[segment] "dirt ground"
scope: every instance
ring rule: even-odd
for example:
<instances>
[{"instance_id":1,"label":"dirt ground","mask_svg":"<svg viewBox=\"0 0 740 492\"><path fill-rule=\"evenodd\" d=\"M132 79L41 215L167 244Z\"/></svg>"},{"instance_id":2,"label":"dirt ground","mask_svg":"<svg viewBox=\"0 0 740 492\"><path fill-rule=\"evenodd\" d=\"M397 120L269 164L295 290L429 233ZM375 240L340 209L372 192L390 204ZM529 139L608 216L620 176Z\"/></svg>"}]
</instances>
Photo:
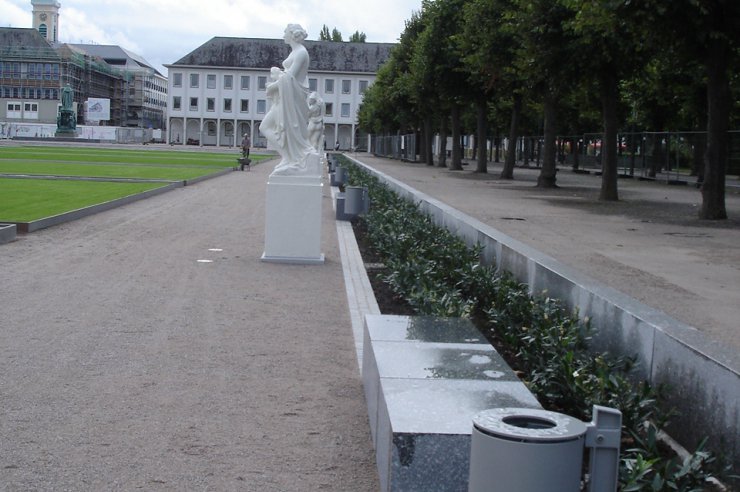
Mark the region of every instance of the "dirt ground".
<instances>
[{"instance_id":1,"label":"dirt ground","mask_svg":"<svg viewBox=\"0 0 740 492\"><path fill-rule=\"evenodd\" d=\"M117 490L376 491L378 483L361 382L357 365L328 188L325 192L323 245L327 263L321 266L281 265L261 262L264 234L264 196L271 163L255 166L251 172L236 172L74 222L19 237L17 241L0 246L0 297L3 305L0 337L0 482L2 490Z\"/></svg>"},{"instance_id":2,"label":"dirt ground","mask_svg":"<svg viewBox=\"0 0 740 492\"><path fill-rule=\"evenodd\" d=\"M463 171L452 171L422 164L375 158L366 153L352 156L401 181L592 277L597 280L698 329L720 345L740 349L740 217L740 183L736 177L728 179L726 205L730 219L725 221L702 221L697 218L701 200L700 191L693 185L682 186L632 179L619 179L620 202L598 202L601 176L578 174L566 169L557 174L558 189L540 189L535 186L539 169L516 168L514 181L498 179L501 164L491 164L488 174L473 173L473 163Z\"/></svg>"}]
</instances>

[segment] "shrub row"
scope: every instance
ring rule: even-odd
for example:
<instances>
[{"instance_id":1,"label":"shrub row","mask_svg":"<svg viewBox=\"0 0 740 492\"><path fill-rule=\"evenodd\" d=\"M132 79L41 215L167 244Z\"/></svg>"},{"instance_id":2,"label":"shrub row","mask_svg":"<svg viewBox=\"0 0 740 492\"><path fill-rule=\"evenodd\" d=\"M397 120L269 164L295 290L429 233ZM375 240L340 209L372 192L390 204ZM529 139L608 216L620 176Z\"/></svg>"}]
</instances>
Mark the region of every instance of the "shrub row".
<instances>
[{"instance_id":1,"label":"shrub row","mask_svg":"<svg viewBox=\"0 0 740 492\"><path fill-rule=\"evenodd\" d=\"M401 296L421 315L472 318L483 333L509 361L544 407L588 421L594 404L618 408L623 416L622 448L619 478L621 491L707 491L707 481L718 469L715 456L700 447L684 461L661 448L656 437L660 429L666 425L670 412L661 411L659 391L644 381L635 381L633 370L637 361L628 357L616 357L608 353L594 353L590 348L592 328L588 319L580 319L577 312L569 312L558 300L548 297L546 292L532 296L525 285L515 281L511 275L497 273L494 267L480 263L480 247L469 248L462 240L436 225L413 203L398 196L374 177L341 156L343 166L348 168L350 184L368 187L372 205L369 213L363 218L374 253L381 258L389 272L384 279L397 295Z\"/></svg>"}]
</instances>

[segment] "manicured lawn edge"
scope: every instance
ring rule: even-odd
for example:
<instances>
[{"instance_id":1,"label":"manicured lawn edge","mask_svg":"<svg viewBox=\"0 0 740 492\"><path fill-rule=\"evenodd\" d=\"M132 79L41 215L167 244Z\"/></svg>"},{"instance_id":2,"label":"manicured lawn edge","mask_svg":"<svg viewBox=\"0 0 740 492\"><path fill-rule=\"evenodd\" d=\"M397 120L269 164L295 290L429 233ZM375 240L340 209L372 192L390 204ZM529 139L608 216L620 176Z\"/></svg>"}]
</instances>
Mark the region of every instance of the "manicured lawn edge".
<instances>
[{"instance_id":1,"label":"manicured lawn edge","mask_svg":"<svg viewBox=\"0 0 740 492\"><path fill-rule=\"evenodd\" d=\"M101 203L37 220L28 222L16 222L18 232L24 233L28 233L85 217L154 196L185 186L185 182L174 182L154 189Z\"/></svg>"},{"instance_id":2,"label":"manicured lawn edge","mask_svg":"<svg viewBox=\"0 0 740 492\"><path fill-rule=\"evenodd\" d=\"M231 169L226 169L210 174L187 180L173 182L154 189L101 203L33 221L25 222L8 222L17 226L17 231L21 233L28 233L85 217L154 196L179 188L224 175L233 172L235 168Z\"/></svg>"}]
</instances>

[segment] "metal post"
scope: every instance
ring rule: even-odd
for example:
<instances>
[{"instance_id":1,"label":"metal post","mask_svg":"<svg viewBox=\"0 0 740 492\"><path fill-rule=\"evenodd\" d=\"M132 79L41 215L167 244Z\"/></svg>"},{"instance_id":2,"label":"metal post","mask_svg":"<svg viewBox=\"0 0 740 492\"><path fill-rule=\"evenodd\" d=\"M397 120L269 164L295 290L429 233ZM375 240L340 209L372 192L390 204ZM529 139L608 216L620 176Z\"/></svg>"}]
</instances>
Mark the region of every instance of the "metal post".
<instances>
[{"instance_id":1,"label":"metal post","mask_svg":"<svg viewBox=\"0 0 740 492\"><path fill-rule=\"evenodd\" d=\"M592 422L587 425L585 446L591 448L589 465L590 479L587 492L616 492L617 489L622 416L619 410L612 408L594 405Z\"/></svg>"}]
</instances>

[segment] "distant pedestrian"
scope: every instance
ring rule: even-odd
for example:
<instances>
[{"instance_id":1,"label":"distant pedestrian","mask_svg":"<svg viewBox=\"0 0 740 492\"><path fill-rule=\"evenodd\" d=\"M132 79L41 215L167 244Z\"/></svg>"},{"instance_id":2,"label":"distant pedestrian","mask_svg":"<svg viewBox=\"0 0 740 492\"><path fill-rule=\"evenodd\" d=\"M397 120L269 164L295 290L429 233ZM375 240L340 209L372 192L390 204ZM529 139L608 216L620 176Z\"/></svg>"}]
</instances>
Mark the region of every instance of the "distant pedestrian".
<instances>
[{"instance_id":1,"label":"distant pedestrian","mask_svg":"<svg viewBox=\"0 0 740 492\"><path fill-rule=\"evenodd\" d=\"M251 145L251 141L248 134L245 133L243 136L243 139L241 143L243 157L246 158L249 156L250 147Z\"/></svg>"},{"instance_id":2,"label":"distant pedestrian","mask_svg":"<svg viewBox=\"0 0 740 492\"><path fill-rule=\"evenodd\" d=\"M338 140L337 140L335 144L335 151L338 151L340 147L340 144Z\"/></svg>"}]
</instances>

